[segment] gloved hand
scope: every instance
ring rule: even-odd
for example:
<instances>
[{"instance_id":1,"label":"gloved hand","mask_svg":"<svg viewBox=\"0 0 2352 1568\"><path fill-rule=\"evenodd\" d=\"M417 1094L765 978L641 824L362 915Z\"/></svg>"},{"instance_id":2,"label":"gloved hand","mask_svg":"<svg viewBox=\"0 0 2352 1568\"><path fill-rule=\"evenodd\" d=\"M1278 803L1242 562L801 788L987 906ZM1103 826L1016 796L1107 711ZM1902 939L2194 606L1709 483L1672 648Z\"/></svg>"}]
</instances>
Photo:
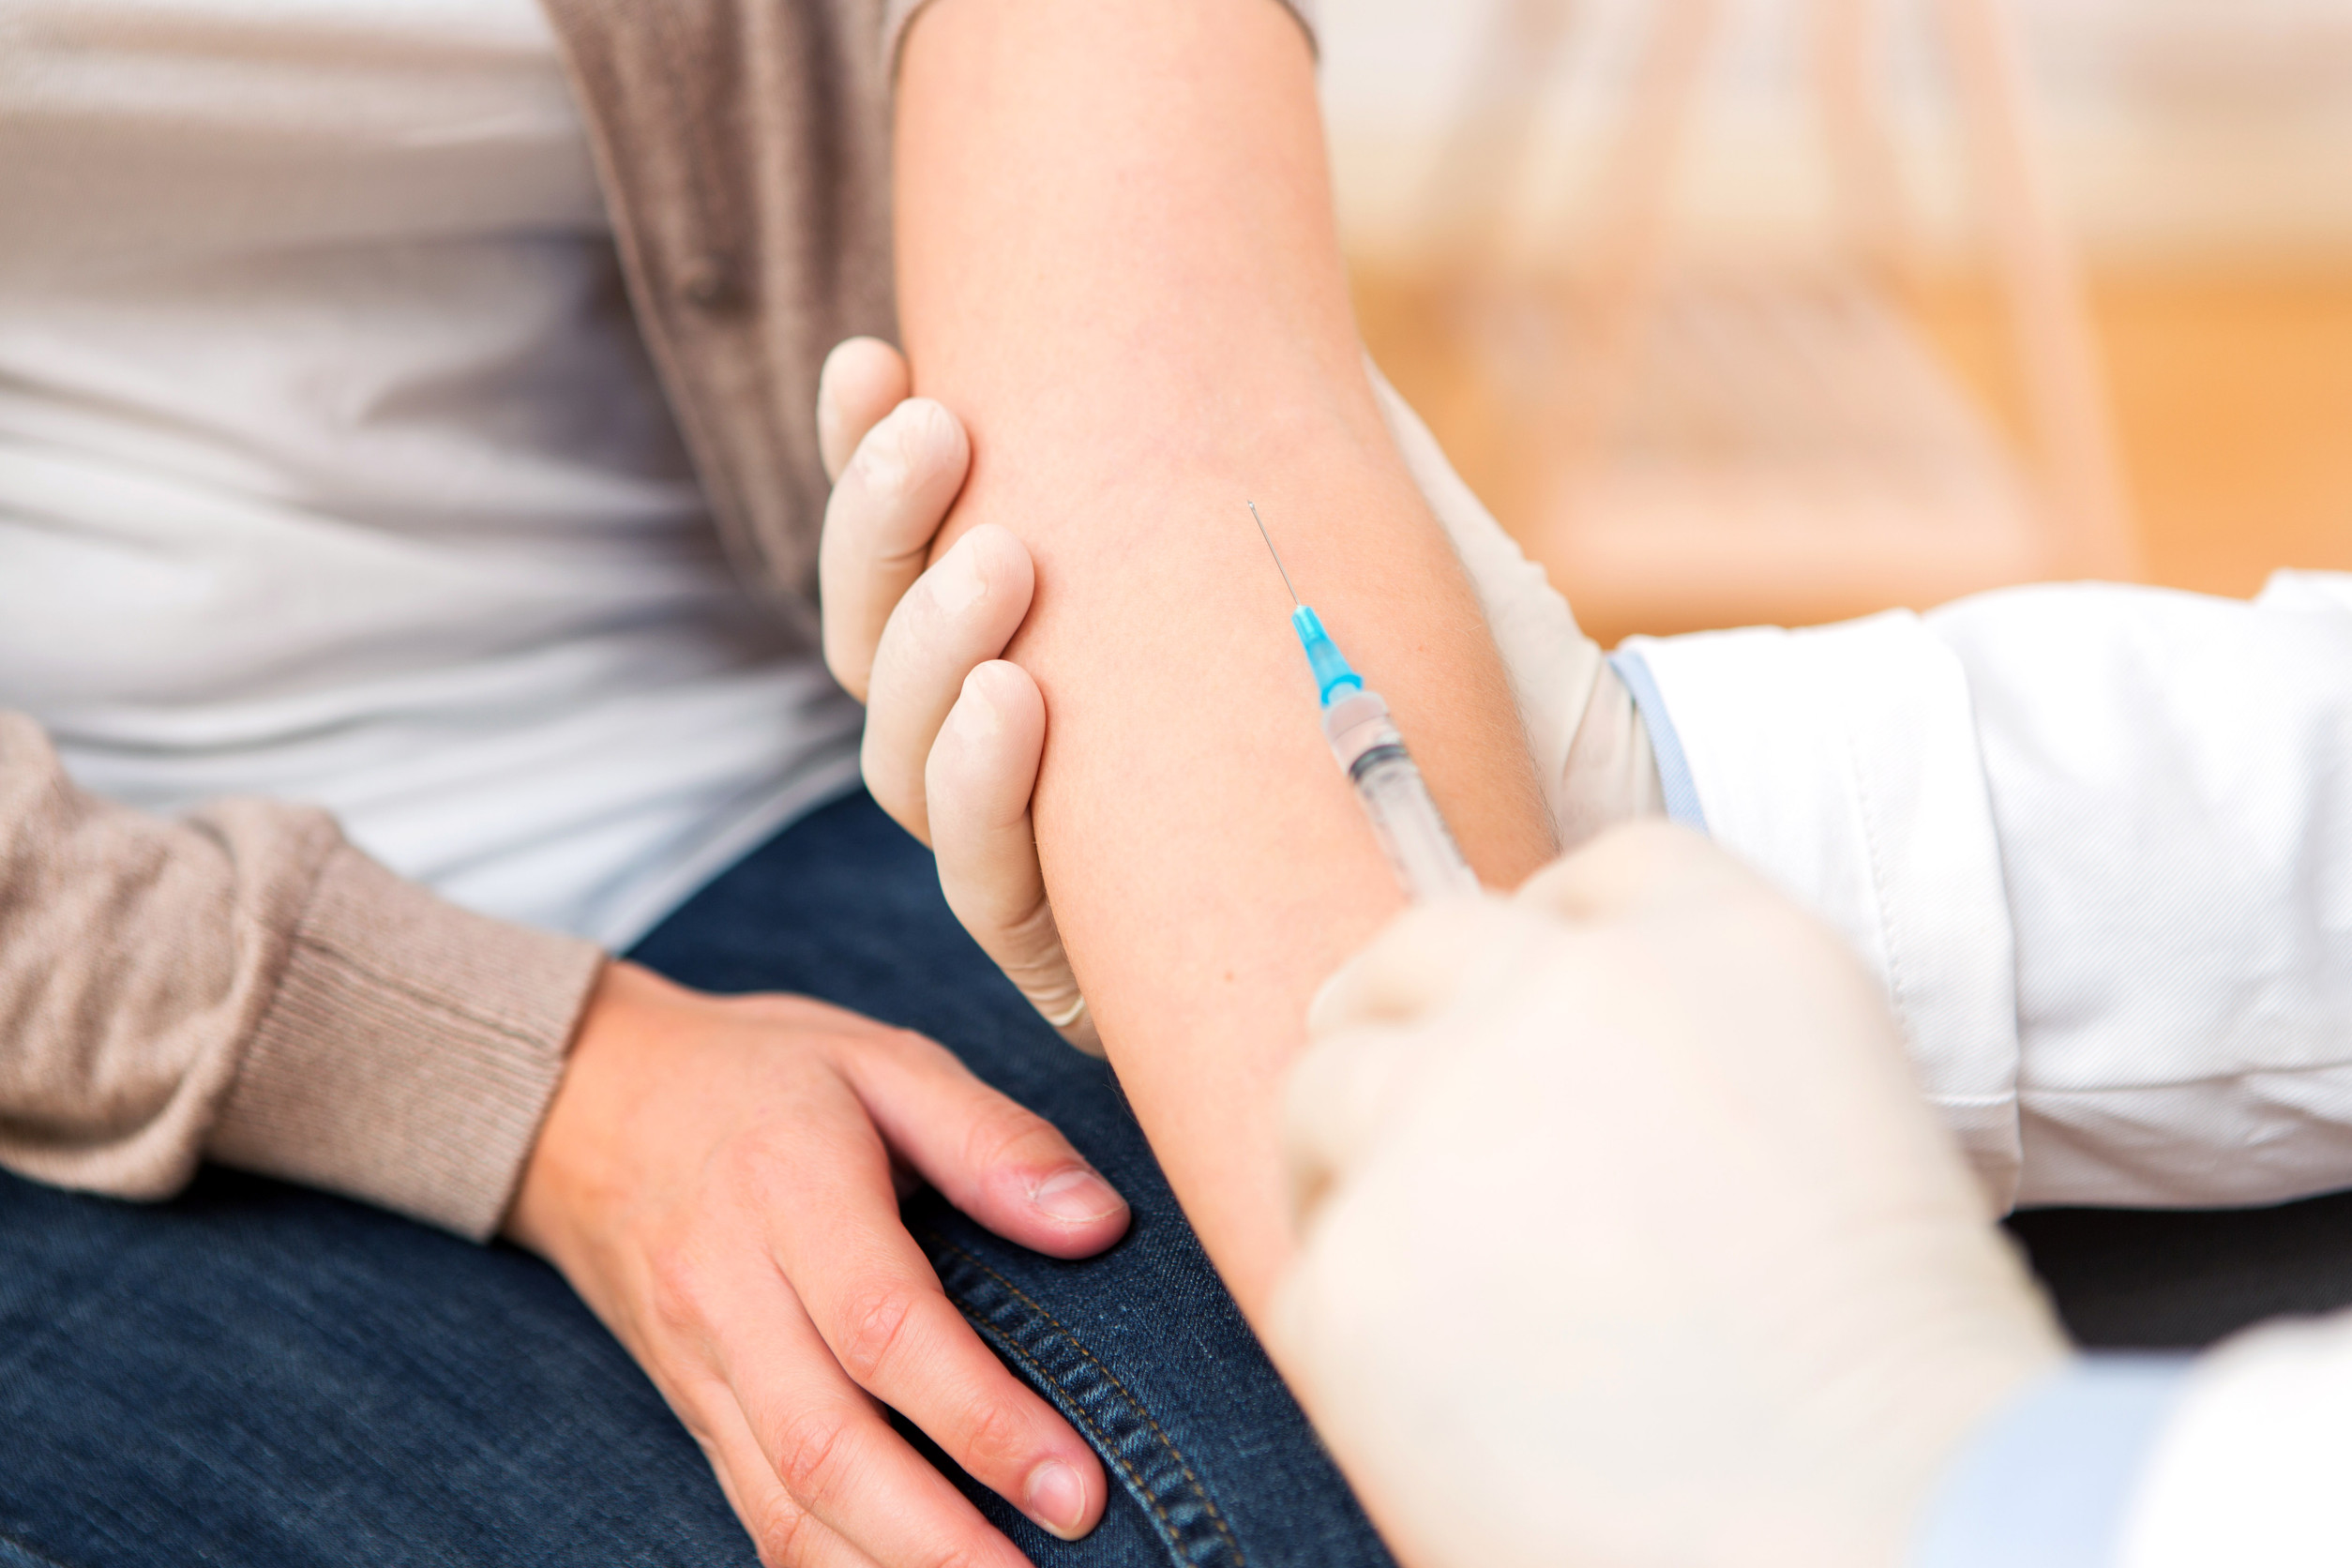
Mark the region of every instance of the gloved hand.
<instances>
[{"instance_id":1,"label":"gloved hand","mask_svg":"<svg viewBox=\"0 0 2352 1568\"><path fill-rule=\"evenodd\" d=\"M868 705L862 762L868 790L895 819L935 850L948 903L978 942L1071 1042L1098 1054L1100 1048L1051 917L1027 810L1046 729L1043 697L1025 671L1000 657L1029 609L1034 572L1024 546L1003 528L977 527L933 564L929 548L963 481L971 451L960 424L938 402L908 397L908 369L895 349L869 338L841 343L827 360L818 397L821 445L835 484L819 556L826 657L837 679ZM1564 601L1454 473L1427 429L1368 365L1391 434L1469 571L1505 662L1560 841L1577 843L1612 822L1661 810L1655 764L1630 700Z\"/></svg>"},{"instance_id":2,"label":"gloved hand","mask_svg":"<svg viewBox=\"0 0 2352 1568\"><path fill-rule=\"evenodd\" d=\"M1935 1479L1978 1421L2064 1354L2048 1309L1986 1213L1977 1185L1922 1101L1878 992L1836 938L1714 847L1677 827L1621 827L1533 878L1517 896L1410 910L1319 992L1287 1102L1300 1250L1276 1296L1270 1348L1393 1545L1414 1568L1894 1568Z\"/></svg>"},{"instance_id":3,"label":"gloved hand","mask_svg":"<svg viewBox=\"0 0 2352 1568\"><path fill-rule=\"evenodd\" d=\"M897 822L935 850L943 894L959 921L1043 1015L1078 1048L1098 1057L1104 1052L1065 956L1046 894L1029 811L1046 730L1044 699L1026 671L999 657L1029 610L1034 576L1028 550L1007 530L984 523L932 563L930 547L962 484L971 454L961 425L937 401L908 398L908 369L895 349L874 339L851 339L830 354L820 381L819 421L822 458L835 479L819 555L824 655L837 679L868 706L861 765L869 792Z\"/></svg>"}]
</instances>

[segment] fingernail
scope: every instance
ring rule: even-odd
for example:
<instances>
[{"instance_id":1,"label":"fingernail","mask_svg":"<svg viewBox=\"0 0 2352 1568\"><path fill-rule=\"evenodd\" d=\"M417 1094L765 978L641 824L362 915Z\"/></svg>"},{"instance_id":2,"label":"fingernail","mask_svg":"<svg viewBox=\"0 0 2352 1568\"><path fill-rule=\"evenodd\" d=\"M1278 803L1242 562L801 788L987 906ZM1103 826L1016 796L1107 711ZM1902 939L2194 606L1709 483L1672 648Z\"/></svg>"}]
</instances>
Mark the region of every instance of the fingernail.
<instances>
[{"instance_id":1,"label":"fingernail","mask_svg":"<svg viewBox=\"0 0 2352 1568\"><path fill-rule=\"evenodd\" d=\"M904 418L895 410L860 443L854 455L854 463L861 471L867 490L880 497L899 494L908 488L912 463L903 428Z\"/></svg>"},{"instance_id":2,"label":"fingernail","mask_svg":"<svg viewBox=\"0 0 2352 1568\"><path fill-rule=\"evenodd\" d=\"M987 580L980 568L975 549L968 535L949 550L926 575L930 592L939 608L950 615L959 614L978 600L987 591Z\"/></svg>"},{"instance_id":3,"label":"fingernail","mask_svg":"<svg viewBox=\"0 0 2352 1568\"><path fill-rule=\"evenodd\" d=\"M1077 1168L1058 1173L1039 1184L1031 1195L1033 1205L1044 1213L1063 1222L1081 1223L1100 1219L1120 1212L1124 1203L1108 1183L1091 1169Z\"/></svg>"},{"instance_id":4,"label":"fingernail","mask_svg":"<svg viewBox=\"0 0 2352 1568\"><path fill-rule=\"evenodd\" d=\"M976 671L965 680L960 695L949 714L949 725L960 739L976 744L993 739L1003 729L1003 716L987 686L987 681L976 679Z\"/></svg>"},{"instance_id":5,"label":"fingernail","mask_svg":"<svg viewBox=\"0 0 2352 1568\"><path fill-rule=\"evenodd\" d=\"M1040 1525L1063 1540L1078 1540L1088 1500L1083 1480L1073 1467L1061 1459L1049 1459L1037 1466L1030 1474L1025 1494L1025 1511Z\"/></svg>"},{"instance_id":6,"label":"fingernail","mask_svg":"<svg viewBox=\"0 0 2352 1568\"><path fill-rule=\"evenodd\" d=\"M943 406L926 399L911 399L905 405L905 425L902 435L910 467L939 468L949 462L956 439L955 423Z\"/></svg>"}]
</instances>

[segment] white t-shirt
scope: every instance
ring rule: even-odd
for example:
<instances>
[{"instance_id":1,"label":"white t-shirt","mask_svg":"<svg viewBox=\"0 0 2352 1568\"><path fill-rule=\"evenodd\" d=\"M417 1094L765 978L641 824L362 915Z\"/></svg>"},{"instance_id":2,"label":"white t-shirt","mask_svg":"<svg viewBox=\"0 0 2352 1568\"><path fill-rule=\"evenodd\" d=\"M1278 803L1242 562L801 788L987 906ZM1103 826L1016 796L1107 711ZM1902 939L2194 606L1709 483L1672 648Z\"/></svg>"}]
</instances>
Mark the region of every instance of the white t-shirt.
<instances>
[{"instance_id":1,"label":"white t-shirt","mask_svg":"<svg viewBox=\"0 0 2352 1568\"><path fill-rule=\"evenodd\" d=\"M801 641L754 607L731 575L625 304L610 230L549 23L532 0L0 0L0 701L44 723L80 783L110 797L164 812L227 792L323 804L356 843L402 873L483 912L623 945L758 839L854 780L858 713Z\"/></svg>"}]
</instances>

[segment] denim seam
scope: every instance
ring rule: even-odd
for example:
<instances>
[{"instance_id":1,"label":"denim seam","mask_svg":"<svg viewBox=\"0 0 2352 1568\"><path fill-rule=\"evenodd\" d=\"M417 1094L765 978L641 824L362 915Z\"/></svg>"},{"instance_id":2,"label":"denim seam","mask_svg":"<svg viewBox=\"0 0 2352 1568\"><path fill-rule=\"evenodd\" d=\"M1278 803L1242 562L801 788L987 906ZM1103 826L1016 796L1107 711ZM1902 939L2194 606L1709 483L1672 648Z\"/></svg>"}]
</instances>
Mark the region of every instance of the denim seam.
<instances>
[{"instance_id":1,"label":"denim seam","mask_svg":"<svg viewBox=\"0 0 2352 1568\"><path fill-rule=\"evenodd\" d=\"M1096 1369L1144 1423L1183 1472L1186 1482L1230 1550L1237 1568L1246 1563L1245 1557L1214 1501L1179 1448L1132 1392L1053 1314L1002 1274L972 1255L934 1235L935 1244L984 1274L1059 1332L1084 1359ZM1117 1454L1111 1439L1079 1399L1028 1351L989 1323L976 1325L1036 1372L1041 1380L1062 1390L1076 1412L1095 1434L1159 1520L1172 1551L1182 1560L1184 1553L1181 1529L1169 1517L1163 1504L1150 1494L1148 1483L1123 1455Z\"/></svg>"},{"instance_id":2,"label":"denim seam","mask_svg":"<svg viewBox=\"0 0 2352 1568\"><path fill-rule=\"evenodd\" d=\"M1064 1323L1009 1279L974 1256L927 1229L924 1239L988 1277L1023 1306L1048 1324L1093 1367L1144 1425L1184 1475L1184 1480L1229 1552L1234 1568L1245 1568L1247 1558L1209 1492L1180 1448L1130 1389ZM1182 1564L1192 1560L1185 1549L1183 1530L1151 1490L1151 1484L1118 1449L1115 1440L1070 1389L1024 1347L958 1300L957 1306L989 1340L1031 1368L1043 1384L1059 1392L1069 1410L1095 1435L1100 1449L1127 1475L1131 1490L1154 1514L1174 1560Z\"/></svg>"},{"instance_id":3,"label":"denim seam","mask_svg":"<svg viewBox=\"0 0 2352 1568\"><path fill-rule=\"evenodd\" d=\"M1161 1503L1150 1495L1148 1484L1126 1457L1116 1452L1115 1444L1092 1413L1064 1388L1071 1402L1071 1410L1098 1440L1098 1445L1129 1479L1133 1490L1142 1497L1158 1520L1172 1553L1181 1560L1183 1553L1181 1532ZM1035 1357L990 1324L981 1323L976 1325L989 1340L1029 1367L1042 1382L1059 1387L1059 1383Z\"/></svg>"}]
</instances>

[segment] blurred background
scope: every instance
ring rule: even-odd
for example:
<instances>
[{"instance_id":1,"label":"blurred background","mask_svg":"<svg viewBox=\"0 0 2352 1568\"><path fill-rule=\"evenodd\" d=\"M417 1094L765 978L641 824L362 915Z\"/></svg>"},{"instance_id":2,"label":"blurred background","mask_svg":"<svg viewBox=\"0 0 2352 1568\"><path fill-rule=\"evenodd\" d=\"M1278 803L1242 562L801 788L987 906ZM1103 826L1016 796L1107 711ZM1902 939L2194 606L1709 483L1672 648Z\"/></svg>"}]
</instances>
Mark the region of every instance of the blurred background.
<instances>
[{"instance_id":1,"label":"blurred background","mask_svg":"<svg viewBox=\"0 0 2352 1568\"><path fill-rule=\"evenodd\" d=\"M1500 518L1549 569L1594 636L1832 618L2033 579L2101 575L2245 596L2276 565L2352 568L2352 0L1322 0L1324 92L1358 308L1373 353Z\"/></svg>"}]
</instances>

